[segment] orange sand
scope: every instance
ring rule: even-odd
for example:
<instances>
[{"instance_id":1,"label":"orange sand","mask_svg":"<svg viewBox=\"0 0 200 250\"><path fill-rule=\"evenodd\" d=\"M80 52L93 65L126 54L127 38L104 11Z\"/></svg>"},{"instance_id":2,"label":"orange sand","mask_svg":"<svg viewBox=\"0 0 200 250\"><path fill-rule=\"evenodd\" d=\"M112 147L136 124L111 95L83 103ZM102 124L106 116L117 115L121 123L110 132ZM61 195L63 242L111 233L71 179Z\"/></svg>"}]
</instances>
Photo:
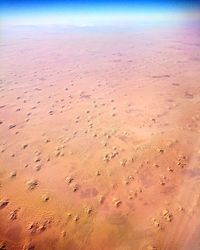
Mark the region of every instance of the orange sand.
<instances>
[{"instance_id":1,"label":"orange sand","mask_svg":"<svg viewBox=\"0 0 200 250\"><path fill-rule=\"evenodd\" d=\"M200 219L199 215L200 203L200 144L199 140L200 124L200 35L197 27L188 25L171 26L145 27L120 30L76 28L44 28L30 27L26 29L21 27L2 31L0 46L0 181L0 246L10 250L26 249L51 250L141 250L198 250L200 245Z\"/></svg>"}]
</instances>

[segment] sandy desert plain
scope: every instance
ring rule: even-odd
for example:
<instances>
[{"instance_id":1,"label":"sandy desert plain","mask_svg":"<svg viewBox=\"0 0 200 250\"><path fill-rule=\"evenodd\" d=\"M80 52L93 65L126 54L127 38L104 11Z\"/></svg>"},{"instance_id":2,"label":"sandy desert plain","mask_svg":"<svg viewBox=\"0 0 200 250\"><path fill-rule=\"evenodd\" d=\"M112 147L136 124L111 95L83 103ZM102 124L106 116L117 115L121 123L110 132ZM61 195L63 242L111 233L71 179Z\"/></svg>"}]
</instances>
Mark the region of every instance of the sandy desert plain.
<instances>
[{"instance_id":1,"label":"sandy desert plain","mask_svg":"<svg viewBox=\"0 0 200 250\"><path fill-rule=\"evenodd\" d=\"M105 28L25 27L1 28L0 51L0 222L0 249L15 250L131 250L200 250L200 74L200 25L183 23L175 25L148 26L123 28Z\"/></svg>"}]
</instances>

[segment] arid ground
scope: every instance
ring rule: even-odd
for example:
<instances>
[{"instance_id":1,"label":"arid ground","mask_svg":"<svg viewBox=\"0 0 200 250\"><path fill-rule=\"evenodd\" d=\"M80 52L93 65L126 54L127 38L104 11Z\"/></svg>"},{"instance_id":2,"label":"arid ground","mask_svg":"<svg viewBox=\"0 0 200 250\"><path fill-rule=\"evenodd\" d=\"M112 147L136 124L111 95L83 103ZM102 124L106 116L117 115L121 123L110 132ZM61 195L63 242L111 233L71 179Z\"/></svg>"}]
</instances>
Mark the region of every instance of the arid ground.
<instances>
[{"instance_id":1,"label":"arid ground","mask_svg":"<svg viewBox=\"0 0 200 250\"><path fill-rule=\"evenodd\" d=\"M27 27L1 28L0 49L0 249L17 250L80 250L200 250L200 52L200 30L197 24L180 23L175 25L166 25L119 28Z\"/></svg>"}]
</instances>

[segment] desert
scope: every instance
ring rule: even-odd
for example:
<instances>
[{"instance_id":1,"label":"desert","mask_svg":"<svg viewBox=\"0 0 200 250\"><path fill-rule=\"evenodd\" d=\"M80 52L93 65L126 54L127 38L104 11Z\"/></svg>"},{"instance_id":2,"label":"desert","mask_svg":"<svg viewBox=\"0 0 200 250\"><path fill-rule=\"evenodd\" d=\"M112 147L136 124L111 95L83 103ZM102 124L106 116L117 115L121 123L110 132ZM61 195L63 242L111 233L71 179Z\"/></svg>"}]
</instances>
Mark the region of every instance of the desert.
<instances>
[{"instance_id":1,"label":"desert","mask_svg":"<svg viewBox=\"0 0 200 250\"><path fill-rule=\"evenodd\" d=\"M0 249L17 250L52 250L182 250L198 250L200 245L200 142L199 138L200 128L200 39L199 24L182 22L176 25L143 25L139 27L61 27L17 27L1 29L0 50L0 230Z\"/></svg>"}]
</instances>

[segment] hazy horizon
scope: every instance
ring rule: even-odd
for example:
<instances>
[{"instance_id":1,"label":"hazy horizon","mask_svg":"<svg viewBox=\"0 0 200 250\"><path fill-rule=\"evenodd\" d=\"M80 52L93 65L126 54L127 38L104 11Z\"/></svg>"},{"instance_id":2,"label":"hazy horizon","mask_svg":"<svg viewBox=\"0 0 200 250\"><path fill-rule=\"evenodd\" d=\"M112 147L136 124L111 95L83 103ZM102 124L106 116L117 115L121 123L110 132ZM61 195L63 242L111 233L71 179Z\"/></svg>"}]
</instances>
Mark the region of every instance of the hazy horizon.
<instances>
[{"instance_id":1,"label":"hazy horizon","mask_svg":"<svg viewBox=\"0 0 200 250\"><path fill-rule=\"evenodd\" d=\"M8 1L3 0L0 5L1 9L1 25L52 25L54 24L82 26L120 24L131 24L135 22L170 22L186 20L200 20L200 4L194 1L186 2L188 1L152 1L133 1L127 0L123 2L117 1L100 1L96 0L78 1L73 2L60 0L58 1L52 0L48 0L40 2L39 0L25 1L24 0L18 1L14 0Z\"/></svg>"}]
</instances>

